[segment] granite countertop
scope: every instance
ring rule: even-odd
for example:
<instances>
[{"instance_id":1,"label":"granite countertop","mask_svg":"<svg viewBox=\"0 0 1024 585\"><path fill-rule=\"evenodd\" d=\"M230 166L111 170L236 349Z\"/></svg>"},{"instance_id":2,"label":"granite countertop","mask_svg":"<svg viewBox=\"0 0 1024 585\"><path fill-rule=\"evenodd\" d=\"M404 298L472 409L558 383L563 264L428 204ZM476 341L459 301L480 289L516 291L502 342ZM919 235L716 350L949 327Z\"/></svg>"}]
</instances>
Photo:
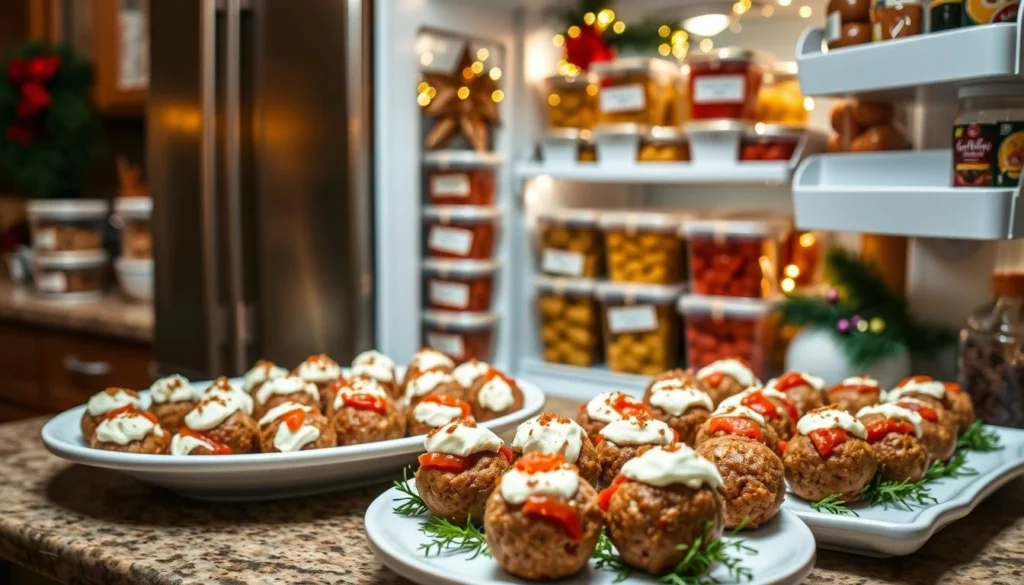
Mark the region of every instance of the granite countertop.
<instances>
[{"instance_id":1,"label":"granite countertop","mask_svg":"<svg viewBox=\"0 0 1024 585\"><path fill-rule=\"evenodd\" d=\"M68 464L45 451L38 436L43 418L0 426L0 503L0 556L51 578L73 583L170 585L188 583L224 584L275 583L330 584L408 584L381 565L365 543L362 518L367 505L387 487L381 486L291 500L261 503L223 504L190 501L115 472ZM911 557L876 559L819 550L816 567L806 582L844 585L886 583L918 584L953 583L1018 584L1024 556L1024 479L1009 483L983 503L968 517L952 524Z\"/></svg>"},{"instance_id":2,"label":"granite countertop","mask_svg":"<svg viewBox=\"0 0 1024 585\"><path fill-rule=\"evenodd\" d=\"M150 343L153 337L154 313L152 304L131 302L115 290L98 300L73 303L66 303L44 300L33 295L31 291L8 280L0 279L0 319L41 326Z\"/></svg>"}]
</instances>

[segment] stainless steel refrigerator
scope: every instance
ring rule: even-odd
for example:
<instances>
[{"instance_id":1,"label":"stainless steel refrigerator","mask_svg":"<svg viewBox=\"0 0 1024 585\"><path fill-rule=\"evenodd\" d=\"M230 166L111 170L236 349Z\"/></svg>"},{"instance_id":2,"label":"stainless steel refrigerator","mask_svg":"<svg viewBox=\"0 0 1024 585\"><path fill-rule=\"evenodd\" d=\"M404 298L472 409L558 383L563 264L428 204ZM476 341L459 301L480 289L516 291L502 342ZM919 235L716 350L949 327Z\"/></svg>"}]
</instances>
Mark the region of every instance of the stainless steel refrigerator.
<instances>
[{"instance_id":1,"label":"stainless steel refrigerator","mask_svg":"<svg viewBox=\"0 0 1024 585\"><path fill-rule=\"evenodd\" d=\"M372 99L371 0L163 0L150 3L151 76L147 118L147 173L154 199L156 358L160 373L179 372L191 377L240 374L257 358L271 359L289 368L313 352L324 352L343 362L373 344Z\"/></svg>"}]
</instances>

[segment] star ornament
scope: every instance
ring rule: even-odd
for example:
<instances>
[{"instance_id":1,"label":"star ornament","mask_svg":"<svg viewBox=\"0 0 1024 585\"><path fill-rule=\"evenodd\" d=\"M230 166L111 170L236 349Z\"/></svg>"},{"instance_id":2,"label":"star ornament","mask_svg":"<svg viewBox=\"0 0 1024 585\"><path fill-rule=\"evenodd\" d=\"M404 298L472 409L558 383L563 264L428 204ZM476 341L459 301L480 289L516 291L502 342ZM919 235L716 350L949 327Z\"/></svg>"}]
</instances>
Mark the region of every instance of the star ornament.
<instances>
[{"instance_id":1,"label":"star ornament","mask_svg":"<svg viewBox=\"0 0 1024 585\"><path fill-rule=\"evenodd\" d=\"M424 109L425 116L434 117L434 123L427 135L425 145L428 150L444 147L459 133L465 136L473 148L480 153L488 150L491 125L500 125L501 121L496 100L493 96L498 89L497 83L486 73L486 68L477 67L478 71L474 71L474 61L467 42L453 73L424 73L424 80L435 89L436 95Z\"/></svg>"}]
</instances>

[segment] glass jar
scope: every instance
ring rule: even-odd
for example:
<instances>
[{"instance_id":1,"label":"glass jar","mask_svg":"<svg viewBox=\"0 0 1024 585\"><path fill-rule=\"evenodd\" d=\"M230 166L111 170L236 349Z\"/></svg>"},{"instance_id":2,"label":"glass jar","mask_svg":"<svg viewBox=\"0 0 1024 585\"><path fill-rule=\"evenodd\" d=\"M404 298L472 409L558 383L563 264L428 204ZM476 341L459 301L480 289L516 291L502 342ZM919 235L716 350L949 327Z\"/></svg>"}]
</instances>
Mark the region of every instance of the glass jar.
<instances>
[{"instance_id":1,"label":"glass jar","mask_svg":"<svg viewBox=\"0 0 1024 585\"><path fill-rule=\"evenodd\" d=\"M682 74L679 66L669 60L637 57L630 57L594 64L594 70L600 80L598 124L614 124L627 123L653 125L679 125L679 108L676 104L676 85Z\"/></svg>"},{"instance_id":2,"label":"glass jar","mask_svg":"<svg viewBox=\"0 0 1024 585\"><path fill-rule=\"evenodd\" d=\"M495 197L495 177L502 160L498 156L470 151L433 151L423 154L424 184L430 205L473 205L486 206L493 205Z\"/></svg>"},{"instance_id":3,"label":"glass jar","mask_svg":"<svg viewBox=\"0 0 1024 585\"><path fill-rule=\"evenodd\" d=\"M958 91L960 105L953 129L953 187L1017 187L1024 164L1024 83L987 83L961 87Z\"/></svg>"},{"instance_id":4,"label":"glass jar","mask_svg":"<svg viewBox=\"0 0 1024 585\"><path fill-rule=\"evenodd\" d=\"M809 112L804 106L804 98L801 92L797 72L797 66L794 61L777 63L771 72L765 74L760 92L758 94L757 119L762 122L805 126L809 118Z\"/></svg>"},{"instance_id":5,"label":"glass jar","mask_svg":"<svg viewBox=\"0 0 1024 585\"><path fill-rule=\"evenodd\" d=\"M704 53L693 53L686 59L689 66L691 110L692 119L701 120L725 118L734 119L755 120L757 112L758 95L766 69L771 65L769 59L762 54L753 50L733 48L723 48Z\"/></svg>"},{"instance_id":6,"label":"glass jar","mask_svg":"<svg viewBox=\"0 0 1024 585\"><path fill-rule=\"evenodd\" d=\"M875 42L919 35L923 33L924 27L924 11L920 0L876 0L871 12L872 28L872 37Z\"/></svg>"},{"instance_id":7,"label":"glass jar","mask_svg":"<svg viewBox=\"0 0 1024 585\"><path fill-rule=\"evenodd\" d=\"M583 74L575 77L555 76L548 77L544 83L547 108L547 122L549 128L561 128L592 129L597 118L599 89L595 75Z\"/></svg>"}]
</instances>

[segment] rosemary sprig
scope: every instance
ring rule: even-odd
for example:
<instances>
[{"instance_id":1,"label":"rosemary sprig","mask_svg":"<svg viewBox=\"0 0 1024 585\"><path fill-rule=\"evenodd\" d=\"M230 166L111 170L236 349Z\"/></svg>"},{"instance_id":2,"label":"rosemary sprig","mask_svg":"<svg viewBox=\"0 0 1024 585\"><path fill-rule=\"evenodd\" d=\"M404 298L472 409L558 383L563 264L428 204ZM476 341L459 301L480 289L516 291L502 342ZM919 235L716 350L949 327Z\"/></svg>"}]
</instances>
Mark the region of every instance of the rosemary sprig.
<instances>
[{"instance_id":1,"label":"rosemary sprig","mask_svg":"<svg viewBox=\"0 0 1024 585\"><path fill-rule=\"evenodd\" d=\"M616 574L613 583L619 583L629 578L632 571L631 567L627 565L620 555L614 551L613 546L607 535L606 529L602 528L597 545L593 554L593 558L597 560L596 568L610 571Z\"/></svg>"},{"instance_id":2,"label":"rosemary sprig","mask_svg":"<svg viewBox=\"0 0 1024 585\"><path fill-rule=\"evenodd\" d=\"M718 582L707 573L717 564L724 565L732 581L748 581L752 579L752 571L741 563L743 558L735 553L757 554L756 550L744 544L743 540L735 539L736 534L745 527L745 521L728 534L731 538L728 542L722 539L710 540L706 538L712 526L711 521L705 522L703 534L695 539L692 545L677 545L677 549L687 553L672 571L660 577L659 582L668 585L702 585Z\"/></svg>"},{"instance_id":3,"label":"rosemary sprig","mask_svg":"<svg viewBox=\"0 0 1024 585\"><path fill-rule=\"evenodd\" d=\"M910 511L913 505L924 506L938 501L931 496L927 486L928 480L924 478L916 482L905 481L883 481L880 469L870 483L861 494L862 499L872 506L881 505L884 511L890 507L903 507Z\"/></svg>"},{"instance_id":4,"label":"rosemary sprig","mask_svg":"<svg viewBox=\"0 0 1024 585\"><path fill-rule=\"evenodd\" d=\"M397 480L393 481L393 487L406 496L397 498L398 505L393 508L394 513L404 516L416 516L421 515L427 512L428 508L422 499L409 485L409 479L408 475L410 468L408 466L403 469L403 475L402 480Z\"/></svg>"},{"instance_id":5,"label":"rosemary sprig","mask_svg":"<svg viewBox=\"0 0 1024 585\"><path fill-rule=\"evenodd\" d=\"M821 500L810 503L810 507L814 510L820 512L826 512L837 515L843 515L852 514L859 517L858 513L847 506L845 501L840 494L830 494Z\"/></svg>"},{"instance_id":6,"label":"rosemary sprig","mask_svg":"<svg viewBox=\"0 0 1024 585\"><path fill-rule=\"evenodd\" d=\"M423 551L424 556L439 555L444 551L449 550L456 553L470 553L469 561L482 555L489 557L491 556L483 531L474 525L471 518L467 518L466 526L457 526L446 519L438 516L432 516L429 520L421 525L420 530L423 534L432 538L427 543L421 544L418 548Z\"/></svg>"},{"instance_id":7,"label":"rosemary sprig","mask_svg":"<svg viewBox=\"0 0 1024 585\"><path fill-rule=\"evenodd\" d=\"M960 436L957 443L957 449L984 452L990 452L1002 449L998 435L993 431L985 427L981 420L975 420Z\"/></svg>"},{"instance_id":8,"label":"rosemary sprig","mask_svg":"<svg viewBox=\"0 0 1024 585\"><path fill-rule=\"evenodd\" d=\"M948 462L938 461L934 462L927 471L925 477L922 481L929 482L944 478L952 478L977 475L977 471L965 465L966 459L966 454L962 451L955 454Z\"/></svg>"}]
</instances>

